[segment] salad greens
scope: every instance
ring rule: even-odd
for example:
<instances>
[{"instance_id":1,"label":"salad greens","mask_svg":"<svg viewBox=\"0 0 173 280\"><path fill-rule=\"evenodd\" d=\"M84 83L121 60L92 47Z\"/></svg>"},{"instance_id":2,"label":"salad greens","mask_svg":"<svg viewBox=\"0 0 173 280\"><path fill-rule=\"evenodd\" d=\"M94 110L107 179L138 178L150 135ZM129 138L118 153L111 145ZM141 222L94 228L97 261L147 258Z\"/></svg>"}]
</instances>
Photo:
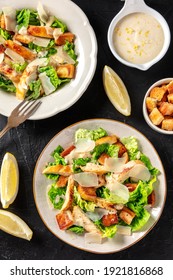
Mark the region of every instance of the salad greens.
<instances>
[{"instance_id":1,"label":"salad greens","mask_svg":"<svg viewBox=\"0 0 173 280\"><path fill-rule=\"evenodd\" d=\"M0 75L1 79L0 86L3 90L10 92L15 92L18 99L23 99L27 98L32 99L37 99L50 94L54 92L75 78L76 67L78 63L75 48L75 35L71 33L66 24L61 19L49 14L39 1L36 9L25 8L20 10L16 10L12 7L2 7L2 20L0 29L1 45L1 54L2 61L0 71ZM8 30L5 29L8 24ZM44 75L40 75L44 72Z\"/></svg>"},{"instance_id":2,"label":"salad greens","mask_svg":"<svg viewBox=\"0 0 173 280\"><path fill-rule=\"evenodd\" d=\"M83 128L79 128L75 133L74 138L74 142L72 146L63 148L60 144L53 152L52 155L54 161L49 163L46 166L43 172L48 178L56 182L52 184L48 192L48 196L54 208L59 209L59 213L56 217L60 229L70 230L77 234L83 234L88 231L91 232L99 231L102 237L113 238L118 231L117 224L126 227L130 227L132 232L140 231L150 218L150 212L147 210L151 201L151 196L153 197L152 206L155 202L155 192L157 177L159 170L153 166L149 158L141 152L137 139L133 136L120 138L117 137L117 141L111 142L113 138L102 128L91 130ZM65 214L70 218L69 214L76 216L72 213L77 209L81 209L77 216L80 216L79 221L72 218L71 223L62 228L60 216L65 220ZM93 179L88 175L96 176L98 180L99 185L95 186L89 183L86 186L82 178L84 174L88 177L89 182ZM106 168L106 163L100 163L99 158L106 154L109 162L114 165ZM128 157L128 161L122 162L124 154L119 157L119 152L122 146ZM58 187L58 181L62 177L66 177L65 186ZM55 168L61 168L59 172L51 172L52 165ZM84 145L82 148L78 144L82 138ZM62 171L68 170L72 173L64 175ZM69 199L69 187L73 189L70 192L73 198ZM99 139L103 140L100 142L95 142ZM72 185L68 182L72 180Z\"/></svg>"}]
</instances>

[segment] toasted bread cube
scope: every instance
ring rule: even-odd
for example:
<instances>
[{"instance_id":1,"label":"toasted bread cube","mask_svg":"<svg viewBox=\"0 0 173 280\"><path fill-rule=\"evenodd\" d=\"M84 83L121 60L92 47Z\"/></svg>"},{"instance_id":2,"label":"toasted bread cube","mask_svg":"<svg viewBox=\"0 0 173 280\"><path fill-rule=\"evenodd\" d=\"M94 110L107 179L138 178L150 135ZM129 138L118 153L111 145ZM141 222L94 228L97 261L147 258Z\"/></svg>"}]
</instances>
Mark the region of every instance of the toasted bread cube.
<instances>
[{"instance_id":1,"label":"toasted bread cube","mask_svg":"<svg viewBox=\"0 0 173 280\"><path fill-rule=\"evenodd\" d=\"M154 98L158 101L162 101L165 96L167 92L167 88L164 86L160 87L155 87L151 90L150 95L150 97Z\"/></svg>"},{"instance_id":2,"label":"toasted bread cube","mask_svg":"<svg viewBox=\"0 0 173 280\"><path fill-rule=\"evenodd\" d=\"M60 65L57 67L57 71L58 77L63 78L69 78L71 79L75 77L75 66L72 64L63 64L65 65Z\"/></svg>"},{"instance_id":3,"label":"toasted bread cube","mask_svg":"<svg viewBox=\"0 0 173 280\"><path fill-rule=\"evenodd\" d=\"M157 100L156 99L151 97L147 97L146 100L146 106L149 113L155 108L157 107Z\"/></svg>"},{"instance_id":4,"label":"toasted bread cube","mask_svg":"<svg viewBox=\"0 0 173 280\"><path fill-rule=\"evenodd\" d=\"M163 116L168 115L172 115L173 113L173 104L166 102L162 102L159 108L159 110L162 114Z\"/></svg>"},{"instance_id":5,"label":"toasted bread cube","mask_svg":"<svg viewBox=\"0 0 173 280\"><path fill-rule=\"evenodd\" d=\"M68 32L61 34L55 41L56 45L60 45L58 46L63 45L67 42L65 41L67 41L71 43L74 41L75 37L75 35L69 32Z\"/></svg>"},{"instance_id":6,"label":"toasted bread cube","mask_svg":"<svg viewBox=\"0 0 173 280\"><path fill-rule=\"evenodd\" d=\"M56 215L56 219L60 229L62 230L66 230L67 229L71 226L73 225L73 218L72 214L70 210L66 210L68 211L63 211L59 213Z\"/></svg>"},{"instance_id":7,"label":"toasted bread cube","mask_svg":"<svg viewBox=\"0 0 173 280\"><path fill-rule=\"evenodd\" d=\"M126 207L123 207L122 211L120 212L119 216L123 221L129 225L130 225L133 219L136 215L133 211Z\"/></svg>"},{"instance_id":8,"label":"toasted bread cube","mask_svg":"<svg viewBox=\"0 0 173 280\"><path fill-rule=\"evenodd\" d=\"M96 141L96 145L99 145L107 143L109 144L113 144L117 142L118 140L117 136L115 135L111 135L109 136L105 136L97 140Z\"/></svg>"},{"instance_id":9,"label":"toasted bread cube","mask_svg":"<svg viewBox=\"0 0 173 280\"><path fill-rule=\"evenodd\" d=\"M173 81L171 81L167 86L167 88L170 95L172 93L173 95Z\"/></svg>"},{"instance_id":10,"label":"toasted bread cube","mask_svg":"<svg viewBox=\"0 0 173 280\"><path fill-rule=\"evenodd\" d=\"M168 102L172 104L173 104L173 93L171 93L167 95Z\"/></svg>"},{"instance_id":11,"label":"toasted bread cube","mask_svg":"<svg viewBox=\"0 0 173 280\"><path fill-rule=\"evenodd\" d=\"M126 154L127 150L124 144L122 144L119 140L116 144L116 146L120 147L119 148L118 155L118 157L122 157L124 154L125 152Z\"/></svg>"},{"instance_id":12,"label":"toasted bread cube","mask_svg":"<svg viewBox=\"0 0 173 280\"><path fill-rule=\"evenodd\" d=\"M161 123L164 119L164 118L160 111L156 108L155 107L149 115L150 120L151 120L154 125L160 125Z\"/></svg>"},{"instance_id":13,"label":"toasted bread cube","mask_svg":"<svg viewBox=\"0 0 173 280\"><path fill-rule=\"evenodd\" d=\"M148 204L152 207L154 207L156 200L155 192L153 189L152 193L148 196Z\"/></svg>"},{"instance_id":14,"label":"toasted bread cube","mask_svg":"<svg viewBox=\"0 0 173 280\"><path fill-rule=\"evenodd\" d=\"M162 121L162 125L161 128L168 131L173 131L173 118L169 118L171 119L165 119Z\"/></svg>"}]
</instances>

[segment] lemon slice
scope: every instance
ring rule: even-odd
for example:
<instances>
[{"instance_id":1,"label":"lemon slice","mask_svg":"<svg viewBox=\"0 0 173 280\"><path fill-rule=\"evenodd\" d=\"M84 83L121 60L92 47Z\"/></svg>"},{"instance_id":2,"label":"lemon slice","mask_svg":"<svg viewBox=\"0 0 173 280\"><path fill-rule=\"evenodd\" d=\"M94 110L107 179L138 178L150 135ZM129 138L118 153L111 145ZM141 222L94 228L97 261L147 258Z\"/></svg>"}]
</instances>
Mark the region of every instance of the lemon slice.
<instances>
[{"instance_id":1,"label":"lemon slice","mask_svg":"<svg viewBox=\"0 0 173 280\"><path fill-rule=\"evenodd\" d=\"M8 208L10 204L14 201L17 195L19 186L19 174L18 165L15 157L10 153L6 153L3 159L1 169L0 181L0 185L1 201L3 208Z\"/></svg>"},{"instance_id":2,"label":"lemon slice","mask_svg":"<svg viewBox=\"0 0 173 280\"><path fill-rule=\"evenodd\" d=\"M126 116L129 116L131 113L131 104L129 96L126 88L123 82L119 76L113 71L113 69L108 66L105 66L103 70L103 83L105 91L109 99L115 108L122 114Z\"/></svg>"},{"instance_id":3,"label":"lemon slice","mask_svg":"<svg viewBox=\"0 0 173 280\"><path fill-rule=\"evenodd\" d=\"M6 210L0 210L0 229L14 236L28 240L31 240L33 233L31 229L28 226L21 218L14 214Z\"/></svg>"}]
</instances>

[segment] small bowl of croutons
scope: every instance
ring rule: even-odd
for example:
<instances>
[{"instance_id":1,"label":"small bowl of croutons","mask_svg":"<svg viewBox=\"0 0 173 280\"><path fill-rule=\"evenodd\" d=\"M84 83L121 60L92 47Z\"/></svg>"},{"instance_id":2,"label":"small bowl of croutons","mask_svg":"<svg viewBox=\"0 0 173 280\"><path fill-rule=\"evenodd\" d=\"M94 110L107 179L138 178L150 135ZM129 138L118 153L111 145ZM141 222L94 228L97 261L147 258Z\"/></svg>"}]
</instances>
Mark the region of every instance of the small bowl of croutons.
<instances>
[{"instance_id":1,"label":"small bowl of croutons","mask_svg":"<svg viewBox=\"0 0 173 280\"><path fill-rule=\"evenodd\" d=\"M144 118L149 126L156 131L160 133L167 134L173 134L173 78L164 78L154 83L148 90L145 96L143 103L143 112Z\"/></svg>"}]
</instances>

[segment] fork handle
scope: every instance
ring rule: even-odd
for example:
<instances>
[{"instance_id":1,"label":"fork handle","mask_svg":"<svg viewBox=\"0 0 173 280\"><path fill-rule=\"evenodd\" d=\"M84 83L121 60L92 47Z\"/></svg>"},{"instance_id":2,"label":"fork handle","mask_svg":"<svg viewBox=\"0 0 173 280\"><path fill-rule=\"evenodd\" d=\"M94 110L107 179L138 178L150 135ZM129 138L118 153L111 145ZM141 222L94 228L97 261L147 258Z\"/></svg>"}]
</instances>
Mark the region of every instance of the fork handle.
<instances>
[{"instance_id":1,"label":"fork handle","mask_svg":"<svg viewBox=\"0 0 173 280\"><path fill-rule=\"evenodd\" d=\"M0 130L0 139L3 135L4 136L5 133L9 130L10 130L11 127L8 126L8 123L1 132Z\"/></svg>"}]
</instances>

